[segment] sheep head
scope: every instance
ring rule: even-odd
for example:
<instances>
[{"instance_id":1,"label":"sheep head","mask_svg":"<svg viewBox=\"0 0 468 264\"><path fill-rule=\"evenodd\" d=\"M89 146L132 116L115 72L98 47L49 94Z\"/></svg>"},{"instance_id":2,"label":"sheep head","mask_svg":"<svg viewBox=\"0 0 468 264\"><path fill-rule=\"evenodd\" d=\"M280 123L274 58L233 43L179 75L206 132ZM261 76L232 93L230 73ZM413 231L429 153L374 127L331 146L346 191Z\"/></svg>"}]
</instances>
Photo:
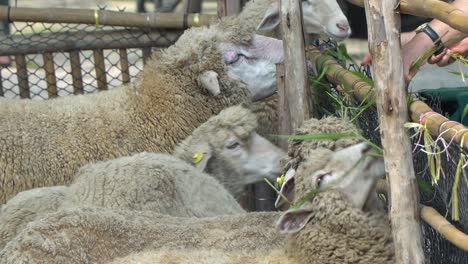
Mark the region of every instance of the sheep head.
<instances>
[{"instance_id":1,"label":"sheep head","mask_svg":"<svg viewBox=\"0 0 468 264\"><path fill-rule=\"evenodd\" d=\"M281 194L291 200L299 201L307 192L314 191L320 191L328 189L339 189L355 207L363 209L366 207L375 208L377 199L375 191L375 185L378 179L385 175L383 159L375 155L375 151L366 143L359 143L337 151L324 148L315 149L312 154L299 164L294 176L286 183L289 187L282 186ZM284 208L283 202L278 200L276 206Z\"/></svg>"},{"instance_id":2,"label":"sheep head","mask_svg":"<svg viewBox=\"0 0 468 264\"><path fill-rule=\"evenodd\" d=\"M318 154L312 159L306 161L299 166L296 173L298 176L295 183L295 196L298 196L296 201L303 198L309 191L322 192L332 189L341 192L352 207L365 211L367 205L376 198L375 186L378 179L385 175L383 159L375 156L375 152L368 144L363 142L335 152L331 150L322 148L316 150ZM292 209L286 212L280 220L279 225L281 231L285 233L294 233L302 229L305 225L313 216L312 201L307 201L298 209Z\"/></svg>"},{"instance_id":3,"label":"sheep head","mask_svg":"<svg viewBox=\"0 0 468 264\"><path fill-rule=\"evenodd\" d=\"M251 183L263 180L265 178L273 179L280 175L280 161L285 155L281 150L255 132L257 125L256 117L250 110L240 105L222 110L217 116L212 117L206 122L195 130L190 136L178 145L175 151L175 155L186 161L190 161L199 169L210 174L219 180L233 195L242 192L244 186Z\"/></svg>"},{"instance_id":4,"label":"sheep head","mask_svg":"<svg viewBox=\"0 0 468 264\"><path fill-rule=\"evenodd\" d=\"M309 34L319 34L324 33L337 40L341 40L345 39L351 35L351 29L347 19L336 0L330 0L326 1L320 0L303 0L302 3L302 8L305 32ZM276 28L281 22L279 1L273 1L267 10L261 22L257 27L257 30L262 31L270 31Z\"/></svg>"},{"instance_id":5,"label":"sheep head","mask_svg":"<svg viewBox=\"0 0 468 264\"><path fill-rule=\"evenodd\" d=\"M193 28L186 30L176 43L160 53L160 57L152 61L153 64L166 64L159 72L163 71L169 75L173 75L175 70L190 76L191 84L183 84L188 89L198 86L203 93L220 98L226 97L238 92L232 87L242 87L252 100L260 100L273 94L276 90L276 64L283 62L283 48L281 40L255 35L255 26L241 24L238 17L226 17L208 27Z\"/></svg>"}]
</instances>

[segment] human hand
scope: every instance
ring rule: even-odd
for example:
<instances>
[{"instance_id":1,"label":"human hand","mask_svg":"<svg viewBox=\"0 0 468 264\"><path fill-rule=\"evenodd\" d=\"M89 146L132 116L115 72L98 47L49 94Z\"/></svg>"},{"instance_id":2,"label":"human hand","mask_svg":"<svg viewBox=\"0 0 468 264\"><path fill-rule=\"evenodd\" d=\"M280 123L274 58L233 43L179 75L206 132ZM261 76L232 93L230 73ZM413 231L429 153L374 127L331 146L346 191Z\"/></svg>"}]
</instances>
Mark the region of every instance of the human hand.
<instances>
[{"instance_id":1,"label":"human hand","mask_svg":"<svg viewBox=\"0 0 468 264\"><path fill-rule=\"evenodd\" d=\"M468 37L461 41L445 49L444 50L441 54L432 56L428 59L428 63L432 64L436 64L441 67L447 66L455 61L451 56L453 54L459 54L466 55L468 52Z\"/></svg>"},{"instance_id":2,"label":"human hand","mask_svg":"<svg viewBox=\"0 0 468 264\"><path fill-rule=\"evenodd\" d=\"M416 34L413 30L412 32L402 32L400 38L401 44L402 46L409 42ZM367 53L363 58L361 63L365 65L369 65L372 64L372 57L370 53Z\"/></svg>"}]
</instances>

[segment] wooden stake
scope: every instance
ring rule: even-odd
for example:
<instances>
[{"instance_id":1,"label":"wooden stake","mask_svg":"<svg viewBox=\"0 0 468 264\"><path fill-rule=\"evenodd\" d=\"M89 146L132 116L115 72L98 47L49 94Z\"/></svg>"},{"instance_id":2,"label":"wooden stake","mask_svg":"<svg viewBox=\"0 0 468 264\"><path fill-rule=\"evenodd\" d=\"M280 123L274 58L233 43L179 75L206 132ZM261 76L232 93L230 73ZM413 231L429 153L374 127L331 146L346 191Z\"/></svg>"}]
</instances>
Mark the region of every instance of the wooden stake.
<instances>
[{"instance_id":1,"label":"wooden stake","mask_svg":"<svg viewBox=\"0 0 468 264\"><path fill-rule=\"evenodd\" d=\"M420 221L418 212L419 198L412 160L412 155L408 131L403 127L408 118L407 97L404 78L399 35L400 17L395 13L395 9L398 5L399 0L366 0L365 4L366 14L369 31L369 46L373 59L373 69L377 110L378 110L381 138L384 151L385 167L390 188L390 194L389 205L396 256L396 263L418 264L425 263L424 259Z\"/></svg>"},{"instance_id":2,"label":"wooden stake","mask_svg":"<svg viewBox=\"0 0 468 264\"><path fill-rule=\"evenodd\" d=\"M279 125L278 132L281 135L290 135L294 133L293 129L291 125L291 119L288 102L287 102L285 85L284 80L285 76L284 75L284 64L278 64L276 68L277 84L278 98L278 121ZM279 147L286 152L288 149L288 145L289 143L287 139L281 138L278 142Z\"/></svg>"},{"instance_id":3,"label":"wooden stake","mask_svg":"<svg viewBox=\"0 0 468 264\"><path fill-rule=\"evenodd\" d=\"M218 17L222 18L221 17L233 15L240 13L241 9L241 4L240 0L218 0Z\"/></svg>"},{"instance_id":4,"label":"wooden stake","mask_svg":"<svg viewBox=\"0 0 468 264\"><path fill-rule=\"evenodd\" d=\"M282 0L281 3L281 27L283 39L284 53L285 77L285 83L287 99L291 118L291 125L293 130L301 126L304 121L309 118L310 108L307 96L308 85L304 45L304 38L302 20L302 13L300 1L292 1Z\"/></svg>"}]
</instances>

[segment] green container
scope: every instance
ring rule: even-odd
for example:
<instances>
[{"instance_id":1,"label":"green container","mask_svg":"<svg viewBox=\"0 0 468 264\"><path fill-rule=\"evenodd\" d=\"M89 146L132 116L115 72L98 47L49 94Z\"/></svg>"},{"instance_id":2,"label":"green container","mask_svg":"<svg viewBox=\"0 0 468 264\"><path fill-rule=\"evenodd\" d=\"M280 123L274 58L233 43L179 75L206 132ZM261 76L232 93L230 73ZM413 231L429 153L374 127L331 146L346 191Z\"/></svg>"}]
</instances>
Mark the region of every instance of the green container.
<instances>
[{"instance_id":1,"label":"green container","mask_svg":"<svg viewBox=\"0 0 468 264\"><path fill-rule=\"evenodd\" d=\"M468 104L468 87L451 87L447 88L443 88L435 89L421 91L420 95L430 101L440 102L442 112L440 113L447 117L451 120L459 122L468 127L468 115L467 113L461 121L465 108Z\"/></svg>"}]
</instances>

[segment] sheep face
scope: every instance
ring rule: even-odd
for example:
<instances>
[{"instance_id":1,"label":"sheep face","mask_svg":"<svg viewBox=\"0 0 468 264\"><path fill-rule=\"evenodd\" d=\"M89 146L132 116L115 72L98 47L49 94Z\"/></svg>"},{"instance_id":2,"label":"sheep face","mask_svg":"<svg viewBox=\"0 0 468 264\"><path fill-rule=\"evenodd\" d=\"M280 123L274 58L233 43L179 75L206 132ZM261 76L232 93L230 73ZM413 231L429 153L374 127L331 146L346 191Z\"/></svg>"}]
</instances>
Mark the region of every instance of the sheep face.
<instances>
[{"instance_id":1,"label":"sheep face","mask_svg":"<svg viewBox=\"0 0 468 264\"><path fill-rule=\"evenodd\" d=\"M211 117L210 119L198 128L176 148L175 155L186 161L190 161L200 170L208 173L219 180L229 191L231 194L236 195L242 192L245 185L262 180L265 178L274 179L281 174L280 160L285 157L285 153L267 140L256 133L257 125L256 115L242 105L238 105L224 109L216 116Z\"/></svg>"},{"instance_id":2,"label":"sheep face","mask_svg":"<svg viewBox=\"0 0 468 264\"><path fill-rule=\"evenodd\" d=\"M302 0L302 7L304 26L305 32L309 34L319 34L324 33L337 40L341 40L345 39L351 35L351 29L347 19L336 0ZM280 14L279 1L274 1L267 11L262 21L257 28L258 30L269 31L277 27L280 22Z\"/></svg>"},{"instance_id":3,"label":"sheep face","mask_svg":"<svg viewBox=\"0 0 468 264\"><path fill-rule=\"evenodd\" d=\"M373 151L367 143L360 143L337 151L321 148L317 149L299 165L294 177L290 177L286 183L282 186L282 195L292 200L299 194L304 195L309 191L313 190L332 189L340 189L356 207L361 208L368 202L370 198L375 196L374 188L375 184L379 177L384 175L384 164L382 159L377 157L373 156ZM284 209L284 203L279 198L276 205ZM369 195L374 192L374 196Z\"/></svg>"},{"instance_id":4,"label":"sheep face","mask_svg":"<svg viewBox=\"0 0 468 264\"><path fill-rule=\"evenodd\" d=\"M223 43L220 48L226 65L227 72L230 77L235 79L239 79L245 83L254 101L263 99L273 94L276 90L276 68L275 64L283 62L283 50L282 41L272 38L258 35L254 35L251 42L246 45L237 45L233 43Z\"/></svg>"},{"instance_id":5,"label":"sheep face","mask_svg":"<svg viewBox=\"0 0 468 264\"><path fill-rule=\"evenodd\" d=\"M223 159L228 161L235 167L239 169L241 175L245 175L243 184L250 184L265 179L263 178L273 179L281 174L280 167L280 161L284 155L282 151L267 140L259 135L255 132L251 133L247 138L243 139L231 132L228 133L223 145L222 148L218 149L219 155L223 157Z\"/></svg>"}]
</instances>

